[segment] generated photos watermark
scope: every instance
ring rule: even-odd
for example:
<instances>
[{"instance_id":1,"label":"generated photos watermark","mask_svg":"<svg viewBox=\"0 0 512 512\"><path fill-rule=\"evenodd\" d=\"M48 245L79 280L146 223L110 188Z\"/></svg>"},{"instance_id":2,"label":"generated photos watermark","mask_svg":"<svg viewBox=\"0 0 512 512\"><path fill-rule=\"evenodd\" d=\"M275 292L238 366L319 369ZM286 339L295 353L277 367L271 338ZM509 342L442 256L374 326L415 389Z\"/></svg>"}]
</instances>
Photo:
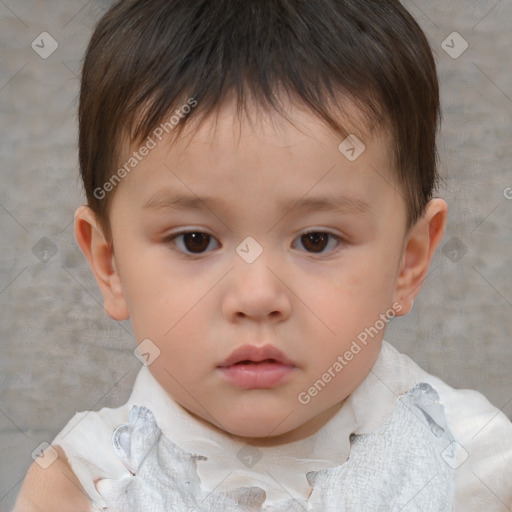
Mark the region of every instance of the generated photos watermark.
<instances>
[{"instance_id":1,"label":"generated photos watermark","mask_svg":"<svg viewBox=\"0 0 512 512\"><path fill-rule=\"evenodd\" d=\"M164 138L167 135L179 124L180 120L187 116L197 104L197 100L191 98L184 104L180 108L175 110L168 120L160 124L145 141L126 161L101 187L97 187L93 192L94 197L99 200L104 199L108 193L113 191L118 184L149 154Z\"/></svg>"},{"instance_id":2,"label":"generated photos watermark","mask_svg":"<svg viewBox=\"0 0 512 512\"><path fill-rule=\"evenodd\" d=\"M345 351L343 355L338 355L336 360L308 389L300 392L297 396L299 403L303 405L309 404L314 397L318 395L327 385L330 382L360 353L363 347L367 345L369 340L375 338L379 333L383 331L392 318L402 311L403 307L400 302L395 302L385 313L381 314L372 326L366 328L358 334L357 339L353 340L348 350Z\"/></svg>"}]
</instances>

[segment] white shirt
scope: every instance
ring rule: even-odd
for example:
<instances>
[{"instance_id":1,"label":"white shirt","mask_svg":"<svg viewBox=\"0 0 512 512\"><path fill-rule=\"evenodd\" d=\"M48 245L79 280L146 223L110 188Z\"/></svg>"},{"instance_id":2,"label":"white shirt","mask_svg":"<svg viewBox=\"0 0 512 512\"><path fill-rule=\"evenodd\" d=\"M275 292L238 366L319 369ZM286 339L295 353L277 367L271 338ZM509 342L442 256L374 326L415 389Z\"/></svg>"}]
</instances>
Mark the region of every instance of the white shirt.
<instances>
[{"instance_id":1,"label":"white shirt","mask_svg":"<svg viewBox=\"0 0 512 512\"><path fill-rule=\"evenodd\" d=\"M455 463L453 511L458 512L505 512L512 506L512 422L477 391L454 389L439 379L426 373L409 358L384 341L382 350L372 370L363 382L344 402L337 414L317 432L308 438L276 447L260 447L257 452L258 462L252 466L250 457L255 456L247 446L206 422L197 420L169 396L144 366L138 374L131 397L126 404L116 409L104 408L97 412L78 412L52 442L62 447L72 468L97 510L105 505L94 484L99 478L118 479L131 474L119 460L112 445L112 433L119 425L126 424L133 404L151 409L162 432L178 446L189 453L203 455L207 458L196 465L203 489L222 491L245 486L258 486L265 490L267 497L266 503L273 503L291 496L306 499L311 489L305 477L306 472L339 466L348 460L351 434L369 434L381 428L396 408L400 395L422 382L430 384L439 394L449 428L457 444L458 457Z\"/></svg>"}]
</instances>

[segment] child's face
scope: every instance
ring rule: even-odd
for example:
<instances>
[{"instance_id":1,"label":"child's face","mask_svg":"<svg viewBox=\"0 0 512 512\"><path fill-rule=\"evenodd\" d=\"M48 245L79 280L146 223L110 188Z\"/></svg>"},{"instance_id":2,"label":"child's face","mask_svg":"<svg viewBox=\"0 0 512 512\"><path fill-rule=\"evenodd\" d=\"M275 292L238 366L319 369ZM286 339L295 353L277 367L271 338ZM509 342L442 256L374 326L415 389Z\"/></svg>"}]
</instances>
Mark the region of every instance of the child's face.
<instances>
[{"instance_id":1,"label":"child's face","mask_svg":"<svg viewBox=\"0 0 512 512\"><path fill-rule=\"evenodd\" d=\"M401 311L406 291L400 286L406 258L406 207L391 170L387 139L364 136L366 150L352 163L338 148L342 139L311 114L294 109L289 111L296 124L273 125L261 119L253 128L244 119L239 126L234 109L225 107L214 132L212 119L195 132L188 147L183 139L172 145L160 142L118 186L113 199L110 217L114 250L114 267L121 280L104 304L115 318L130 315L137 344L149 338L162 352L149 367L156 380L187 410L230 433L246 438L277 436L289 440L308 435L326 422L368 374L379 353L387 320ZM228 370L219 368L234 350L245 345L276 347L292 362L292 367L270 363L234 369L235 381L227 379ZM170 239L182 231L206 233L211 238L188 235ZM171 205L176 195L195 203ZM324 200L340 200L336 208L319 202ZM310 231L333 234L304 237ZM283 379L273 383L272 371Z\"/></svg>"}]
</instances>

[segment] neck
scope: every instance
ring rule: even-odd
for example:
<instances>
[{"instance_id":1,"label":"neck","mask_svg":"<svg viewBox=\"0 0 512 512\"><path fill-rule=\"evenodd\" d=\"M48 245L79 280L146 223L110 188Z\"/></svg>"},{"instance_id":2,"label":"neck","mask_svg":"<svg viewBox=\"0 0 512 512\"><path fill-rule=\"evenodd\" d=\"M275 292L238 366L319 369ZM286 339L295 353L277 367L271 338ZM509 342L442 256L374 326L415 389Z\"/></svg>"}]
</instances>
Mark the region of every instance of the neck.
<instances>
[{"instance_id":1,"label":"neck","mask_svg":"<svg viewBox=\"0 0 512 512\"><path fill-rule=\"evenodd\" d=\"M274 447L302 440L313 435L323 427L333 418L343 405L342 401L325 410L305 423L294 429L276 436L254 437L244 437L235 435L221 429L217 426L198 416L192 412L187 410L195 419L204 425L214 429L219 433L228 436L235 441L240 443L249 444L260 447Z\"/></svg>"}]
</instances>

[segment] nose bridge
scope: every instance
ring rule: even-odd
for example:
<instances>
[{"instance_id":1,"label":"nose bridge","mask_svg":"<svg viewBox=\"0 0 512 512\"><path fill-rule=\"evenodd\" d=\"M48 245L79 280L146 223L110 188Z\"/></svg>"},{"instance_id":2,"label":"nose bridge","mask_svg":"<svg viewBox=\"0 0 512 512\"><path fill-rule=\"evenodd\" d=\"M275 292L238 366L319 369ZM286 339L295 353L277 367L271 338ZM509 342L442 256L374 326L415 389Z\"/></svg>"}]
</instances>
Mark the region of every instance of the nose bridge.
<instances>
[{"instance_id":1,"label":"nose bridge","mask_svg":"<svg viewBox=\"0 0 512 512\"><path fill-rule=\"evenodd\" d=\"M232 317L248 317L261 319L271 316L288 317L291 310L291 303L289 295L289 291L275 269L275 259L270 257L269 251L263 249L255 240L248 237L236 248L237 255L234 261L234 266L230 276L228 288L224 303L225 314Z\"/></svg>"}]
</instances>

